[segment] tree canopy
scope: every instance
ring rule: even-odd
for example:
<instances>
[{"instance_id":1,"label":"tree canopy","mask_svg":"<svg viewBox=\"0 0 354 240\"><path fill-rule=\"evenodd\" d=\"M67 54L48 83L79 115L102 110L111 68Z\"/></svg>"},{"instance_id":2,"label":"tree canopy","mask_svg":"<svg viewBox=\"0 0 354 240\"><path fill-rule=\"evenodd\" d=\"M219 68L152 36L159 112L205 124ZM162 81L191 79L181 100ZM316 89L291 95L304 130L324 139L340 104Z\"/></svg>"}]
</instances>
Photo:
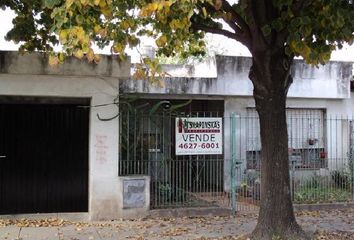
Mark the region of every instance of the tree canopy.
<instances>
[{"instance_id":1,"label":"tree canopy","mask_svg":"<svg viewBox=\"0 0 354 240\"><path fill-rule=\"evenodd\" d=\"M204 53L204 33L219 34L241 42L253 53L269 46L285 46L286 52L290 55L302 56L308 63L315 64L327 62L330 58L330 54L336 47L341 48L344 42L351 44L353 40L354 16L354 8L352 0L263 0L259 1L245 0L236 1L218 0L159 0L155 1L147 0L38 0L6 0L2 3L15 11L17 15L13 22L15 27L7 34L6 39L22 43L21 50L51 50L53 44L62 43L65 55L74 55L79 58L83 58L85 53L89 61L99 60L92 50L92 44L96 43L100 47L111 45L113 53L123 54L127 46L133 47L140 43L140 36L150 36L156 39L159 54L170 56L179 53L183 56L200 54ZM64 55L60 54L51 61L63 61Z\"/></svg>"}]
</instances>

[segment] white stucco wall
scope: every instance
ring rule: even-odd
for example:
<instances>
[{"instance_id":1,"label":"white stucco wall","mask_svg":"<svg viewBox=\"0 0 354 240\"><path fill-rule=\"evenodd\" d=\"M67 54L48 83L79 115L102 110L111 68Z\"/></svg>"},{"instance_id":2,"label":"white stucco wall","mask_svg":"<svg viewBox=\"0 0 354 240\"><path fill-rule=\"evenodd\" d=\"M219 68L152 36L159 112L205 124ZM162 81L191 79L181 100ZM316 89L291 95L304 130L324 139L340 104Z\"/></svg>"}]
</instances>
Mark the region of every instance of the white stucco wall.
<instances>
[{"instance_id":1,"label":"white stucco wall","mask_svg":"<svg viewBox=\"0 0 354 240\"><path fill-rule=\"evenodd\" d=\"M293 98L288 98L287 103L287 108L302 109L323 109L325 112L325 118L331 119L326 122L325 127L327 136L326 149L329 169L340 169L346 167L345 157L346 157L349 151L349 140L348 136L350 120L354 120L353 116L354 108L354 94L351 93L352 98L348 99L325 99ZM244 141L247 135L245 117L247 114L247 108L254 108L255 104L252 97L225 97L225 110L224 139L225 171L224 175L225 183L225 189L229 190L229 169L231 157L231 140L230 117L232 113L236 114L236 152L237 157L241 159L246 159L246 144ZM245 162L240 169L246 169L246 164ZM244 174L241 170L237 173ZM241 119L237 117L241 115Z\"/></svg>"},{"instance_id":2,"label":"white stucco wall","mask_svg":"<svg viewBox=\"0 0 354 240\"><path fill-rule=\"evenodd\" d=\"M248 77L249 71L252 64L252 59L248 57L222 56L217 56L214 62L211 58L205 63L192 66L173 65L165 66L165 70L171 75L164 80L164 87L149 84L147 81L140 81L130 80L121 82L121 88L123 92L130 93L159 94L209 95L218 96L252 96L253 92L253 86ZM350 98L349 82L352 77L352 70L353 64L350 62L330 62L323 66L314 67L307 65L302 60L295 60L292 69L293 83L287 96L297 98L328 98L332 99L341 98Z\"/></svg>"},{"instance_id":3,"label":"white stucco wall","mask_svg":"<svg viewBox=\"0 0 354 240\"><path fill-rule=\"evenodd\" d=\"M19 56L15 53L0 53L2 60L0 67L0 95L13 96L63 97L78 97L91 98L91 106L102 104L112 103L118 94L118 79L129 78L129 70L130 66L129 62L117 62L111 59L105 58L97 65L90 64L74 60L71 60L55 69L47 66L46 62L41 55L36 54L23 57ZM89 147L89 212L90 218L95 220L102 219L114 219L118 217L119 202L118 201L118 145L119 139L118 118L111 121L100 121L96 115L98 114L102 117L111 117L117 114L117 107L113 105L102 107L91 107L90 112Z\"/></svg>"}]
</instances>

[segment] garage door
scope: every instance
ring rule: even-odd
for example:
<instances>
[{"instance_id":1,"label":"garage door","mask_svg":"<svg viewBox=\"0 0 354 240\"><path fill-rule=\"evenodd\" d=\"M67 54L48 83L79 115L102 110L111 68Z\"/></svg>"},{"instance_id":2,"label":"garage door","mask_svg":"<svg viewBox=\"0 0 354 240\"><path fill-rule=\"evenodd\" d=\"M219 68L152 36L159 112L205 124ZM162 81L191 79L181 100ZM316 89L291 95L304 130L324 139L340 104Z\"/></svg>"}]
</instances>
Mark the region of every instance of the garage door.
<instances>
[{"instance_id":1,"label":"garage door","mask_svg":"<svg viewBox=\"0 0 354 240\"><path fill-rule=\"evenodd\" d=\"M33 213L68 212L84 212L88 210L88 140L89 118L89 108L81 107L89 104L89 99L44 99L40 98L14 99L0 99L0 204L0 214Z\"/></svg>"}]
</instances>

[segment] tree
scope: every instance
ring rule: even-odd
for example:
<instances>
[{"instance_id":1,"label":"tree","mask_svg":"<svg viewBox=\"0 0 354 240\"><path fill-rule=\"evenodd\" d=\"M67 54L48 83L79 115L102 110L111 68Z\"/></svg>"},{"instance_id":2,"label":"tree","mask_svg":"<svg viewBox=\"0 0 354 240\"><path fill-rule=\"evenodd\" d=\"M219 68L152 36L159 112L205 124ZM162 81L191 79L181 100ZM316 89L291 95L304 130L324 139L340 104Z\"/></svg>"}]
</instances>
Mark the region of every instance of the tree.
<instances>
[{"instance_id":1,"label":"tree","mask_svg":"<svg viewBox=\"0 0 354 240\"><path fill-rule=\"evenodd\" d=\"M35 50L51 51L53 44L60 42L63 46L63 50L60 54L51 53L50 62L54 64L64 61L65 55L73 55L80 59L85 57L89 61L98 61L99 57L92 49L92 42L101 47L110 45L113 53L124 55L124 49L128 46L136 46L143 35L154 37L158 48L157 54L168 56L179 54L183 56L203 54L205 45L203 40L205 33L222 35L240 42L248 48L252 55L253 63L248 75L254 86L254 97L260 121L262 150L261 178L261 206L257 225L252 234L252 239L271 239L275 236L281 238L308 239L295 220L290 194L288 155L288 141L285 111L287 93L292 81L290 69L295 56L301 56L309 65L325 64L330 58L330 54L336 47L341 48L343 43L352 43L354 38L353 34L354 24L354 5L352 0L197 0L45 0L43 6L41 0L3 0L3 5L8 6L16 12L17 16L14 20L14 27L7 35L7 39L24 43L21 50ZM153 69L158 70L157 63L146 58L143 63L150 65Z\"/></svg>"}]
</instances>

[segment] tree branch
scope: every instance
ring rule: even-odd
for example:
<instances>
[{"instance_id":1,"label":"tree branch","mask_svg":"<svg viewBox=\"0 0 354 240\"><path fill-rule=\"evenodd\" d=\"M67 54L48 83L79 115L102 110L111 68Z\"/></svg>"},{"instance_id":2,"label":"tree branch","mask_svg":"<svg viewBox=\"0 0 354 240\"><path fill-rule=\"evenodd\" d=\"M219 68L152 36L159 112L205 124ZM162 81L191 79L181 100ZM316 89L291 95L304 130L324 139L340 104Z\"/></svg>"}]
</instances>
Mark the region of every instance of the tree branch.
<instances>
[{"instance_id":1,"label":"tree branch","mask_svg":"<svg viewBox=\"0 0 354 240\"><path fill-rule=\"evenodd\" d=\"M250 30L248 25L244 19L236 12L227 0L222 0L222 9L226 12L227 12L231 13L234 20L236 24L237 25L238 25L240 30L248 35L250 35Z\"/></svg>"},{"instance_id":2,"label":"tree branch","mask_svg":"<svg viewBox=\"0 0 354 240\"><path fill-rule=\"evenodd\" d=\"M241 28L234 22L232 21L226 20L228 19L223 18L224 22L228 24L234 31L237 34L241 35L245 35Z\"/></svg>"},{"instance_id":3,"label":"tree branch","mask_svg":"<svg viewBox=\"0 0 354 240\"><path fill-rule=\"evenodd\" d=\"M239 35L243 34L243 32L239 26L234 22L226 19L226 18L223 17L224 22L228 24L234 31L237 34L241 34ZM213 14L216 14L214 13L218 12L214 7L214 6L209 3L206 2L201 4L201 6L205 7L207 10L207 11Z\"/></svg>"},{"instance_id":4,"label":"tree branch","mask_svg":"<svg viewBox=\"0 0 354 240\"><path fill-rule=\"evenodd\" d=\"M258 51L267 47L266 39L265 38L261 30L262 23L261 25L260 20L260 16L258 16L258 10L257 10L259 6L255 2L259 0L245 0L247 4L247 6L245 10L247 15L249 19L248 24L250 31L250 38L249 49L252 54L253 54Z\"/></svg>"},{"instance_id":5,"label":"tree branch","mask_svg":"<svg viewBox=\"0 0 354 240\"><path fill-rule=\"evenodd\" d=\"M245 44L245 39L241 36L237 34L223 29L213 28L203 24L192 21L192 25L191 26L193 30L199 30L215 34L222 35L240 42L244 44Z\"/></svg>"}]
</instances>

